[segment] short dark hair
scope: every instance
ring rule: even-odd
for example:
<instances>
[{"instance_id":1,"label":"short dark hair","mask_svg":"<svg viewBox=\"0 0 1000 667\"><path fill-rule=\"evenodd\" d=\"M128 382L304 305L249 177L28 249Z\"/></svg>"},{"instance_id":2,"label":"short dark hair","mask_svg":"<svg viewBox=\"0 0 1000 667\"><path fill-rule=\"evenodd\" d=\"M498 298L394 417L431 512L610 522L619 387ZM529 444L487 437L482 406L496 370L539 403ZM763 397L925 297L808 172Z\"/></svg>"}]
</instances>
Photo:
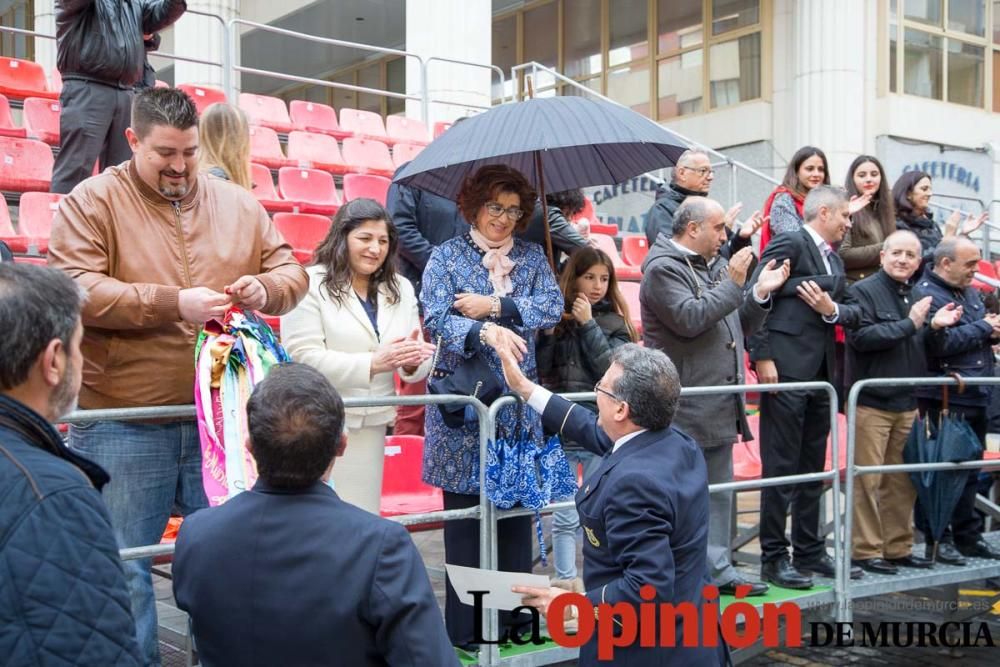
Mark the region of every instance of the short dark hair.
<instances>
[{"instance_id":1,"label":"short dark hair","mask_svg":"<svg viewBox=\"0 0 1000 667\"><path fill-rule=\"evenodd\" d=\"M640 427L652 430L660 430L669 427L677 410L681 389L680 378L675 366L666 354L659 350L630 343L616 348L611 355L611 363L620 366L623 372L614 384L613 392L616 397L629 405L631 420Z\"/></svg>"},{"instance_id":2,"label":"short dark hair","mask_svg":"<svg viewBox=\"0 0 1000 667\"><path fill-rule=\"evenodd\" d=\"M918 170L913 170L904 173L898 178L892 188L892 197L894 201L896 214L900 218L907 221L913 221L917 216L909 197L919 181L925 178L932 180L928 173ZM926 210L925 215L929 216L930 212Z\"/></svg>"},{"instance_id":3,"label":"short dark hair","mask_svg":"<svg viewBox=\"0 0 1000 667\"><path fill-rule=\"evenodd\" d=\"M131 126L136 135L141 139L145 138L155 125L165 125L181 130L185 130L198 125L198 114L194 103L184 91L174 88L157 88L153 87L137 92L132 103L131 118Z\"/></svg>"},{"instance_id":4,"label":"short dark hair","mask_svg":"<svg viewBox=\"0 0 1000 667\"><path fill-rule=\"evenodd\" d=\"M549 206L559 208L563 215L568 219L581 212L585 208L586 202L582 189L572 189L563 191L546 194L546 201Z\"/></svg>"},{"instance_id":5,"label":"short dark hair","mask_svg":"<svg viewBox=\"0 0 1000 667\"><path fill-rule=\"evenodd\" d=\"M68 349L79 322L81 309L85 298L83 290L62 271L42 266L5 262L0 265L0 390L10 390L25 382L31 367L48 344L58 338Z\"/></svg>"},{"instance_id":6,"label":"short dark hair","mask_svg":"<svg viewBox=\"0 0 1000 667\"><path fill-rule=\"evenodd\" d=\"M345 417L343 401L337 391L321 373L313 368L300 363L289 363L273 367L267 377L256 386L247 404L247 412L250 441L260 478L270 485L279 488L299 489L307 487L320 479L336 454L343 430Z\"/></svg>"},{"instance_id":7,"label":"short dark hair","mask_svg":"<svg viewBox=\"0 0 1000 667\"><path fill-rule=\"evenodd\" d=\"M524 214L515 227L516 232L522 232L528 227L534 210L537 194L522 173L506 165L488 165L481 168L464 182L458 197L460 211L469 223L474 225L477 216L481 208L498 194L504 192L516 193L520 199L519 206Z\"/></svg>"}]
</instances>

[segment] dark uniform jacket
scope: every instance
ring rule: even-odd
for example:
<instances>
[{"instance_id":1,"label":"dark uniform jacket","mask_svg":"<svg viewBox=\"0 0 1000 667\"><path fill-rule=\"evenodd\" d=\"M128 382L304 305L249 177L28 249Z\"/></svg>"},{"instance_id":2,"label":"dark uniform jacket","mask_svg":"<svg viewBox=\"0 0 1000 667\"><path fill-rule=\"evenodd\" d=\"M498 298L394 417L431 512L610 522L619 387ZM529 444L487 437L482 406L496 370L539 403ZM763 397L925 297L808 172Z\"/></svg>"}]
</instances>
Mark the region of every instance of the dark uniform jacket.
<instances>
[{"instance_id":1,"label":"dark uniform jacket","mask_svg":"<svg viewBox=\"0 0 1000 667\"><path fill-rule=\"evenodd\" d=\"M702 454L692 439L673 427L639 433L611 454L613 443L597 424L596 415L554 395L545 407L542 423L604 458L600 466L576 496L577 509L584 532L584 583L587 597L593 605L625 603L637 606L645 601L639 595L640 586L651 585L657 593L652 603L690 603L702 610L702 589L707 583L708 500L707 473ZM598 662L596 635L580 649L579 665L586 667L609 664L640 666L705 667L724 664L726 647L685 647L641 648L636 640L635 645L614 650L614 663ZM678 613L675 630L679 639L684 637L683 615Z\"/></svg>"}]
</instances>

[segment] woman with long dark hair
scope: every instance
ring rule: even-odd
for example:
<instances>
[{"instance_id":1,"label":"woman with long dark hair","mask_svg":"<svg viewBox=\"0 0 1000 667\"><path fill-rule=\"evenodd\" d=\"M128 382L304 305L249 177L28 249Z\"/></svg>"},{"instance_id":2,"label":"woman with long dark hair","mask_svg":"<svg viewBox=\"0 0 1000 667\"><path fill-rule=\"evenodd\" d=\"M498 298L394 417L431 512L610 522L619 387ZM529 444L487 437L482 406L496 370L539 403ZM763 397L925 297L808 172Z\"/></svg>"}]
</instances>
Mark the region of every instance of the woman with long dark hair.
<instances>
[{"instance_id":1,"label":"woman with long dark hair","mask_svg":"<svg viewBox=\"0 0 1000 667\"><path fill-rule=\"evenodd\" d=\"M811 146L804 146L796 151L788 165L781 184L770 195L766 201L761 215L767 221L762 228L760 250L762 252L772 236L781 233L799 230L804 223L803 210L805 198L809 191L819 185L830 184L828 161L822 149Z\"/></svg>"},{"instance_id":2,"label":"woman with long dark hair","mask_svg":"<svg viewBox=\"0 0 1000 667\"><path fill-rule=\"evenodd\" d=\"M878 271L881 264L880 256L883 242L896 229L895 208L891 192L881 163L876 157L869 155L860 155L852 163L847 172L845 188L851 198L852 222L837 252L844 261L848 281L853 282Z\"/></svg>"},{"instance_id":3,"label":"woman with long dark hair","mask_svg":"<svg viewBox=\"0 0 1000 667\"><path fill-rule=\"evenodd\" d=\"M394 395L394 373L405 382L419 381L429 373L434 346L422 339L416 296L410 283L396 272L395 261L398 236L386 210L372 199L360 198L347 202L338 212L329 231L314 253L313 265L306 269L310 277L310 290L295 310L281 318L282 340L293 360L315 367L326 376L342 396L368 398ZM334 468L333 479L337 494L346 501L378 515L382 483L382 467L386 429L396 416L394 407L347 408L346 413L348 447Z\"/></svg>"}]
</instances>

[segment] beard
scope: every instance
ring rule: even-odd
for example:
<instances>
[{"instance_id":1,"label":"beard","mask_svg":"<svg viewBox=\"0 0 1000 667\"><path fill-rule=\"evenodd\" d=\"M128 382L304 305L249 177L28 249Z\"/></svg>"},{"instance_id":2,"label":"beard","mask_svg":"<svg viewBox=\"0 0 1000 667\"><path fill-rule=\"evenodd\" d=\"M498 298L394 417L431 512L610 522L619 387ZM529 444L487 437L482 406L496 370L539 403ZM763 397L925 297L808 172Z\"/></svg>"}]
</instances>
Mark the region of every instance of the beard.
<instances>
[{"instance_id":1,"label":"beard","mask_svg":"<svg viewBox=\"0 0 1000 667\"><path fill-rule=\"evenodd\" d=\"M63 376L51 395L49 400L50 412L53 416L55 420L59 420L72 412L76 410L78 403L79 385L75 380L75 374L72 368L67 368Z\"/></svg>"},{"instance_id":2,"label":"beard","mask_svg":"<svg viewBox=\"0 0 1000 667\"><path fill-rule=\"evenodd\" d=\"M164 174L161 174L161 180L158 189L161 195L169 199L181 199L188 194L190 187L186 180L178 185L168 185L163 179ZM182 177L186 179L188 175L186 171L184 174L178 174L172 173L168 176L175 177Z\"/></svg>"}]
</instances>

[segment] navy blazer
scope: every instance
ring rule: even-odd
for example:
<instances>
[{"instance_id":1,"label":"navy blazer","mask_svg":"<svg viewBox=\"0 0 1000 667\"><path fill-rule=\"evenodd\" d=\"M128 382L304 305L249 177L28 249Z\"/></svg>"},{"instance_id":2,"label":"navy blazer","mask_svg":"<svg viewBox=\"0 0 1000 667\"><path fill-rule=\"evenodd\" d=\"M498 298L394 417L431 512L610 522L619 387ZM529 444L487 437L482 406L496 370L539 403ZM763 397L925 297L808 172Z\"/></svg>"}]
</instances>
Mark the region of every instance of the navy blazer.
<instances>
[{"instance_id":1,"label":"navy blazer","mask_svg":"<svg viewBox=\"0 0 1000 667\"><path fill-rule=\"evenodd\" d=\"M656 588L655 604L688 602L701 609L703 587L708 584L706 555L709 517L707 472L703 456L695 441L675 428L642 432L611 454L613 443L598 425L595 413L553 395L543 412L543 425L605 458L575 498L585 538L583 546L585 594L593 604L627 602L639 610L641 586L648 584ZM724 664L727 649L723 643L719 648L686 647L640 648L637 641L634 646L615 649L614 663L641 666L707 666ZM589 643L580 648L580 666L607 664L598 662L596 632ZM677 616L676 630L679 644L683 635L683 617Z\"/></svg>"},{"instance_id":2,"label":"navy blazer","mask_svg":"<svg viewBox=\"0 0 1000 667\"><path fill-rule=\"evenodd\" d=\"M184 520L177 541L173 569L173 587L178 607L191 614L194 634L203 665L259 666L282 665L311 666L458 665L421 557L404 527L344 502L328 486L319 482L299 492L276 489L259 480L253 488L217 507L198 511Z\"/></svg>"}]
</instances>

